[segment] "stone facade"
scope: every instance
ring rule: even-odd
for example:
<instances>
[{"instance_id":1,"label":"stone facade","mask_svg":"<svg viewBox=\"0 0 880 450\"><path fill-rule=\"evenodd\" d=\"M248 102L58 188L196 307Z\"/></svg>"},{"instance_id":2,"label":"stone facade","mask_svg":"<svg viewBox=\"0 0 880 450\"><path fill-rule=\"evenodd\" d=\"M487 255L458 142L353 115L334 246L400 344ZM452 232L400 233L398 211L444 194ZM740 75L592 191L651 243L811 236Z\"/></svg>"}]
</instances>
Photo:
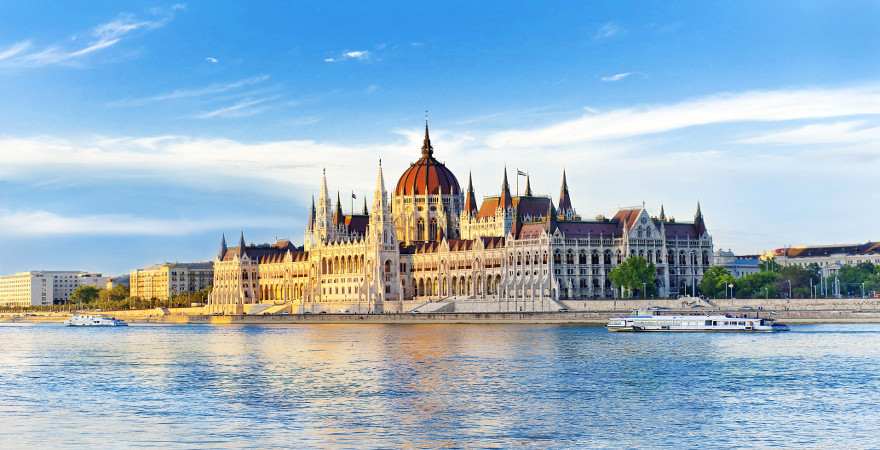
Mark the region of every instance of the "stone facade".
<instances>
[{"instance_id":1,"label":"stone facade","mask_svg":"<svg viewBox=\"0 0 880 450\"><path fill-rule=\"evenodd\" d=\"M141 269L137 269L130 272L129 281L130 296L147 300L155 299L161 301L168 301L173 295L188 293L193 293L210 287L215 279L211 262L198 262L196 263L165 263Z\"/></svg>"},{"instance_id":2,"label":"stone facade","mask_svg":"<svg viewBox=\"0 0 880 450\"><path fill-rule=\"evenodd\" d=\"M324 172L317 201L312 204L301 248L284 239L273 244L247 245L242 234L237 247L227 248L225 237L214 265L214 286L208 306L215 312L241 312L244 305L262 303L293 303L299 312L400 312L412 305L432 301L536 302L617 298L620 294L607 277L611 270L629 256L642 256L657 266L655 285L661 297L691 293L712 261L713 245L698 204L694 222L683 223L667 218L663 210L653 218L643 206L622 209L609 219L582 220L573 207L564 172L557 209L551 197L534 195L527 178L524 195L511 196L505 168L498 196L485 197L479 205L470 179L464 196L453 173L434 158L427 126L420 159L405 170L389 199L380 162L371 213L365 205L362 214L343 214L339 194L333 206Z\"/></svg>"}]
</instances>

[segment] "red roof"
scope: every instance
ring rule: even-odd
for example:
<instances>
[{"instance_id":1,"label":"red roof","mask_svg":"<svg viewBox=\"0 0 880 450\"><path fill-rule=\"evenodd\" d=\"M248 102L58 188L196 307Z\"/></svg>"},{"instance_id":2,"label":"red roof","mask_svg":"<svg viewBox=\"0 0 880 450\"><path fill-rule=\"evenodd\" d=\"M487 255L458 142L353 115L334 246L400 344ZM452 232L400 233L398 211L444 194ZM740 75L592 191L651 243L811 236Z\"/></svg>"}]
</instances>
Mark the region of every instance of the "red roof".
<instances>
[{"instance_id":1,"label":"red roof","mask_svg":"<svg viewBox=\"0 0 880 450\"><path fill-rule=\"evenodd\" d=\"M612 220L617 221L624 225L625 229L630 229L634 225L638 218L641 210L637 208L620 209L615 215Z\"/></svg>"}]
</instances>

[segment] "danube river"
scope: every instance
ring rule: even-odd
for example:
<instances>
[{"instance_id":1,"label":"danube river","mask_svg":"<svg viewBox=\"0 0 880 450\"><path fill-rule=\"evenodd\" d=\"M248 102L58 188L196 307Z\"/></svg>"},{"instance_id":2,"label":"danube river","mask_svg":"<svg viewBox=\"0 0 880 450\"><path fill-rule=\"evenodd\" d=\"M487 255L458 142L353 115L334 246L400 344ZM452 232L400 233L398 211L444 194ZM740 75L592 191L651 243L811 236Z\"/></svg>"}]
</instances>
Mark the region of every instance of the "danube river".
<instances>
[{"instance_id":1,"label":"danube river","mask_svg":"<svg viewBox=\"0 0 880 450\"><path fill-rule=\"evenodd\" d=\"M610 334L600 327L545 325L301 325L279 326L135 326L112 329L70 329L58 325L0 326L0 448L90 448L147 447L155 448L280 447L668 447L880 447L880 325L803 325L781 334Z\"/></svg>"}]
</instances>

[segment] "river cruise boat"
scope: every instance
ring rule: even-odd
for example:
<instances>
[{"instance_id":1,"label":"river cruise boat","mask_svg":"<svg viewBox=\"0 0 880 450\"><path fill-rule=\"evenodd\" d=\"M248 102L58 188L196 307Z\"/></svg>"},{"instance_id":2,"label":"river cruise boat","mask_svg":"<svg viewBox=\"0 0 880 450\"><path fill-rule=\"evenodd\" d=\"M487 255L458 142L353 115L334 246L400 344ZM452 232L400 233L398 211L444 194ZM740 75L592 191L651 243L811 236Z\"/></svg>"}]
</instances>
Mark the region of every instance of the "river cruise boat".
<instances>
[{"instance_id":1,"label":"river cruise boat","mask_svg":"<svg viewBox=\"0 0 880 450\"><path fill-rule=\"evenodd\" d=\"M633 315L625 317L609 318L607 325L608 331L617 332L770 332L789 331L788 325L775 323L774 319L764 318L756 318L734 317L727 315L661 315L654 311L636 311Z\"/></svg>"},{"instance_id":2,"label":"river cruise boat","mask_svg":"<svg viewBox=\"0 0 880 450\"><path fill-rule=\"evenodd\" d=\"M89 327L108 327L127 326L127 323L122 320L116 319L112 317L108 317L87 315L73 315L63 323L68 326Z\"/></svg>"}]
</instances>

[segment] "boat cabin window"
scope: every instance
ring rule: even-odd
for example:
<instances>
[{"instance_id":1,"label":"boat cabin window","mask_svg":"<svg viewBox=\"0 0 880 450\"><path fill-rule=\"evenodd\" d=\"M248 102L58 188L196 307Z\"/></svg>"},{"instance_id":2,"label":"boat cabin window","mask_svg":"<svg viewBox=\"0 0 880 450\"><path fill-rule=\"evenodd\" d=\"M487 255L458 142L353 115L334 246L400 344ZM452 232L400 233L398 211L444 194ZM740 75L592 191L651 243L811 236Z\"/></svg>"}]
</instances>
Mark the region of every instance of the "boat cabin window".
<instances>
[{"instance_id":1,"label":"boat cabin window","mask_svg":"<svg viewBox=\"0 0 880 450\"><path fill-rule=\"evenodd\" d=\"M706 320L705 322L705 326L711 326L713 325L713 321L709 320Z\"/></svg>"}]
</instances>

